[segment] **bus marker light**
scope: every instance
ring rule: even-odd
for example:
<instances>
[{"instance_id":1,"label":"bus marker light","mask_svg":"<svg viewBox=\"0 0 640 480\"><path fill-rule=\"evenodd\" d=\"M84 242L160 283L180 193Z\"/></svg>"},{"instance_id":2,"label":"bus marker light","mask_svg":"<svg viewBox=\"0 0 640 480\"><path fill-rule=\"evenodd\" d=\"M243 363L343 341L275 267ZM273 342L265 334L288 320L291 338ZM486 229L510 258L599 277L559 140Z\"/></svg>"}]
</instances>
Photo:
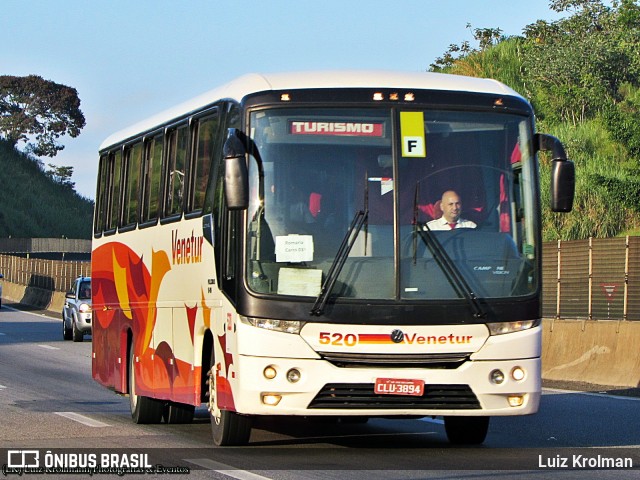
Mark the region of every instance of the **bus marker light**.
<instances>
[{"instance_id":1,"label":"bus marker light","mask_svg":"<svg viewBox=\"0 0 640 480\"><path fill-rule=\"evenodd\" d=\"M276 377L277 373L276 369L272 366L268 366L264 369L263 374L266 379L272 379Z\"/></svg>"},{"instance_id":2,"label":"bus marker light","mask_svg":"<svg viewBox=\"0 0 640 480\"><path fill-rule=\"evenodd\" d=\"M373 94L373 100L376 101L380 101L384 100L384 96L383 93L377 92Z\"/></svg>"},{"instance_id":3,"label":"bus marker light","mask_svg":"<svg viewBox=\"0 0 640 480\"><path fill-rule=\"evenodd\" d=\"M280 401L282 397L278 394L270 393L263 393L262 396L262 403L269 406L277 406Z\"/></svg>"},{"instance_id":4,"label":"bus marker light","mask_svg":"<svg viewBox=\"0 0 640 480\"><path fill-rule=\"evenodd\" d=\"M290 383L294 383L298 382L301 378L301 373L298 369L294 368L291 368L287 373L287 379Z\"/></svg>"},{"instance_id":5,"label":"bus marker light","mask_svg":"<svg viewBox=\"0 0 640 480\"><path fill-rule=\"evenodd\" d=\"M490 378L491 382L497 385L501 384L504 382L505 378L504 374L501 370L498 369L494 370L490 373Z\"/></svg>"},{"instance_id":6,"label":"bus marker light","mask_svg":"<svg viewBox=\"0 0 640 480\"><path fill-rule=\"evenodd\" d=\"M286 102L290 101L291 99L290 94L286 93L282 93L284 94L281 94L281 101Z\"/></svg>"},{"instance_id":7,"label":"bus marker light","mask_svg":"<svg viewBox=\"0 0 640 480\"><path fill-rule=\"evenodd\" d=\"M511 373L512 378L517 381L522 381L525 377L525 371L520 367L514 367Z\"/></svg>"},{"instance_id":8,"label":"bus marker light","mask_svg":"<svg viewBox=\"0 0 640 480\"><path fill-rule=\"evenodd\" d=\"M522 395L513 395L508 397L508 402L511 407L519 407L523 405L524 401L524 396Z\"/></svg>"}]
</instances>

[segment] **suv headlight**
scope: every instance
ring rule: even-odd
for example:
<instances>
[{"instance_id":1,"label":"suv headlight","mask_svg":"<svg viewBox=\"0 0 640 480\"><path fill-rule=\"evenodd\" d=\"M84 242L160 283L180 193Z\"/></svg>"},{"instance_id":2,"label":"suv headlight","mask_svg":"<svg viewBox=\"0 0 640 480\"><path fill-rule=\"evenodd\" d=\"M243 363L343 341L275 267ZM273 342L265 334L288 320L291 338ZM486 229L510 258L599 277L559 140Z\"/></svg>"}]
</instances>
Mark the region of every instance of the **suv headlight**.
<instances>
[{"instance_id":1,"label":"suv headlight","mask_svg":"<svg viewBox=\"0 0 640 480\"><path fill-rule=\"evenodd\" d=\"M91 306L85 303L81 303L78 308L79 312L83 313L87 313L91 311Z\"/></svg>"},{"instance_id":2,"label":"suv headlight","mask_svg":"<svg viewBox=\"0 0 640 480\"><path fill-rule=\"evenodd\" d=\"M487 326L491 335L499 335L517 332L530 329L540 324L540 319L535 320L518 321L510 322L488 323L487 322Z\"/></svg>"},{"instance_id":3,"label":"suv headlight","mask_svg":"<svg viewBox=\"0 0 640 480\"><path fill-rule=\"evenodd\" d=\"M252 326L269 330L294 334L299 334L305 322L299 321L270 319L247 317L241 316L241 321Z\"/></svg>"}]
</instances>

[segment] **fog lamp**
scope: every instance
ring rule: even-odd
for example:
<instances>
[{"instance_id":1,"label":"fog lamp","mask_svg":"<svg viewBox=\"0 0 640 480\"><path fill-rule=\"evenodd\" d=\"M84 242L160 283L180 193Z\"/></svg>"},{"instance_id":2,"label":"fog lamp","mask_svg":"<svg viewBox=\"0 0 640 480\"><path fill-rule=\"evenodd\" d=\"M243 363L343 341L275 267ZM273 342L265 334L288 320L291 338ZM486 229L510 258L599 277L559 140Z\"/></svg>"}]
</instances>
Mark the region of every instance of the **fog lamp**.
<instances>
[{"instance_id":1,"label":"fog lamp","mask_svg":"<svg viewBox=\"0 0 640 480\"><path fill-rule=\"evenodd\" d=\"M263 372L264 377L269 380L275 378L277 374L276 368L270 365L265 368Z\"/></svg>"},{"instance_id":2,"label":"fog lamp","mask_svg":"<svg viewBox=\"0 0 640 480\"><path fill-rule=\"evenodd\" d=\"M504 374L501 370L498 369L494 370L490 373L490 378L491 382L497 385L501 384L504 382L505 378Z\"/></svg>"},{"instance_id":3,"label":"fog lamp","mask_svg":"<svg viewBox=\"0 0 640 480\"><path fill-rule=\"evenodd\" d=\"M291 383L295 383L299 381L301 377L301 374L299 370L295 368L288 370L286 377L287 375L287 380Z\"/></svg>"},{"instance_id":4,"label":"fog lamp","mask_svg":"<svg viewBox=\"0 0 640 480\"><path fill-rule=\"evenodd\" d=\"M277 406L280 401L282 397L278 394L272 393L263 393L262 396L262 403L269 406Z\"/></svg>"},{"instance_id":5,"label":"fog lamp","mask_svg":"<svg viewBox=\"0 0 640 480\"><path fill-rule=\"evenodd\" d=\"M523 405L524 401L524 396L522 395L513 395L508 397L508 402L511 407L518 407Z\"/></svg>"}]
</instances>

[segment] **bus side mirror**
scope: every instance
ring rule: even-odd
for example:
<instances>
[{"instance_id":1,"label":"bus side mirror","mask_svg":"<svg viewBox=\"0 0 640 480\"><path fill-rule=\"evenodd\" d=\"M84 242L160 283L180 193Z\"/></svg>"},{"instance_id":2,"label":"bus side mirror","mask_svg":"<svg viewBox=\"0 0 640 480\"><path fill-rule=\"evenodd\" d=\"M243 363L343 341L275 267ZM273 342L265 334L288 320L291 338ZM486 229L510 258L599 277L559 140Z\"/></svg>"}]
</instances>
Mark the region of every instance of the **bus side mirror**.
<instances>
[{"instance_id":1,"label":"bus side mirror","mask_svg":"<svg viewBox=\"0 0 640 480\"><path fill-rule=\"evenodd\" d=\"M551 190L550 207L553 212L570 212L572 209L575 190L575 167L573 162L568 160L562 143L555 137L551 135L537 133L536 136L537 141L536 146L538 150L547 151L552 151Z\"/></svg>"},{"instance_id":2,"label":"bus side mirror","mask_svg":"<svg viewBox=\"0 0 640 480\"><path fill-rule=\"evenodd\" d=\"M567 160L554 160L552 165L551 178L551 210L555 212L571 212L574 198L575 184L575 170L574 163Z\"/></svg>"},{"instance_id":3,"label":"bus side mirror","mask_svg":"<svg viewBox=\"0 0 640 480\"><path fill-rule=\"evenodd\" d=\"M248 208L248 171L246 163L246 148L240 137L240 133L235 128L230 128L228 136L223 147L223 152L225 163L225 172L224 185L226 202L228 210L242 210Z\"/></svg>"}]
</instances>

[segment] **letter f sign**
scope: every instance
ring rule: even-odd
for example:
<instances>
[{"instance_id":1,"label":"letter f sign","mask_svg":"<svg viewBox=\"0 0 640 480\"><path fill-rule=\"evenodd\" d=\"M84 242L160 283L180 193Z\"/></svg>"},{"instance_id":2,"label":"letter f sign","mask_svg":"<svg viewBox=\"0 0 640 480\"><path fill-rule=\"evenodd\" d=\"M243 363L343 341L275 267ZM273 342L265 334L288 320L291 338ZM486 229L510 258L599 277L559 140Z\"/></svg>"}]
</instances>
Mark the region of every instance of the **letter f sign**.
<instances>
[{"instance_id":1,"label":"letter f sign","mask_svg":"<svg viewBox=\"0 0 640 480\"><path fill-rule=\"evenodd\" d=\"M423 112L400 112L400 125L402 144L402 157L426 157L426 148L424 118Z\"/></svg>"},{"instance_id":2,"label":"letter f sign","mask_svg":"<svg viewBox=\"0 0 640 480\"><path fill-rule=\"evenodd\" d=\"M424 137L418 137L408 136L403 138L403 156L408 157L425 157L425 150Z\"/></svg>"}]
</instances>

